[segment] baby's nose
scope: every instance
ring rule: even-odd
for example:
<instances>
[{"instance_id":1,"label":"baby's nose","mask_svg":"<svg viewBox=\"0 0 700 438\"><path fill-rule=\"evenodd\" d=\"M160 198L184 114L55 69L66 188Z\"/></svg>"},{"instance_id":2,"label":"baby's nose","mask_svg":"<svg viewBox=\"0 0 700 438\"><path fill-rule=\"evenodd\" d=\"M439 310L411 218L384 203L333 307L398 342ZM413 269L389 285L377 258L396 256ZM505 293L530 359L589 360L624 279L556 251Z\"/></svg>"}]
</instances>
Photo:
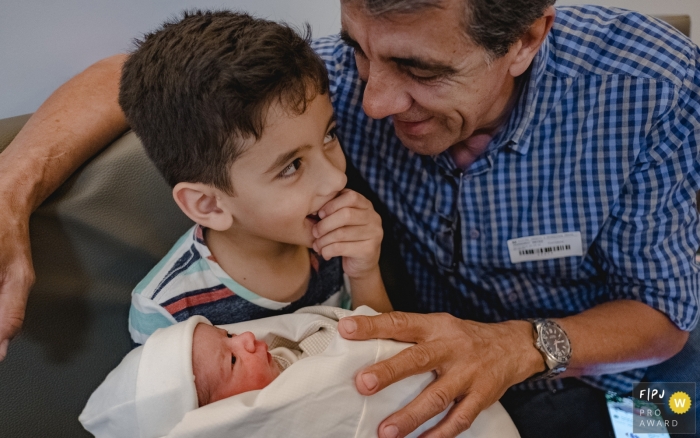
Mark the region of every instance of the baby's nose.
<instances>
[{"instance_id":1,"label":"baby's nose","mask_svg":"<svg viewBox=\"0 0 700 438\"><path fill-rule=\"evenodd\" d=\"M256 349L255 342L256 338L252 332L245 332L233 338L237 343L249 353L254 353Z\"/></svg>"}]
</instances>

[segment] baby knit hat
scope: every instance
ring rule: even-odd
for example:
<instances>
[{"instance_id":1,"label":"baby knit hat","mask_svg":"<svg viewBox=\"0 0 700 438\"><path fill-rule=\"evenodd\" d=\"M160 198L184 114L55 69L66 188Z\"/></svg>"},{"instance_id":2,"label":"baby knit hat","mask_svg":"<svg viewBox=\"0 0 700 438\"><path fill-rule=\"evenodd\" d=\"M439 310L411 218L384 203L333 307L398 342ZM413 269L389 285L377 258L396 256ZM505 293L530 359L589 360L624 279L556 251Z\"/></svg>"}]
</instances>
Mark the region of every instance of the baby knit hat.
<instances>
[{"instance_id":1,"label":"baby knit hat","mask_svg":"<svg viewBox=\"0 0 700 438\"><path fill-rule=\"evenodd\" d=\"M168 327L156 330L146 341L144 345L132 350L110 374L91 396L79 419L85 429L98 438L152 438L166 436L182 419L186 413L199 407L194 378L192 360L193 333L198 323L211 324L207 319L201 316L193 316L187 320Z\"/></svg>"}]
</instances>

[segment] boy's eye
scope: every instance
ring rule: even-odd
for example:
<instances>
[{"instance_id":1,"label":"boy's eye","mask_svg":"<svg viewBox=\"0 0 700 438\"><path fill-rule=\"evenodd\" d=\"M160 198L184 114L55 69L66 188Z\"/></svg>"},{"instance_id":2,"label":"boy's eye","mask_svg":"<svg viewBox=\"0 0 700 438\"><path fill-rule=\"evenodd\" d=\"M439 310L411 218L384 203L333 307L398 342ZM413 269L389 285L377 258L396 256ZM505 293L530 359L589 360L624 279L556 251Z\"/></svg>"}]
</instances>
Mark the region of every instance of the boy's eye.
<instances>
[{"instance_id":1,"label":"boy's eye","mask_svg":"<svg viewBox=\"0 0 700 438\"><path fill-rule=\"evenodd\" d=\"M231 333L226 333L226 334L228 338L232 338L233 337Z\"/></svg>"},{"instance_id":2,"label":"boy's eye","mask_svg":"<svg viewBox=\"0 0 700 438\"><path fill-rule=\"evenodd\" d=\"M278 175L281 178L287 178L293 176L301 166L302 160L301 158L298 158L293 161L281 171Z\"/></svg>"},{"instance_id":3,"label":"boy's eye","mask_svg":"<svg viewBox=\"0 0 700 438\"><path fill-rule=\"evenodd\" d=\"M324 144L330 143L331 142L337 139L337 128L333 127L326 135L324 138Z\"/></svg>"}]
</instances>

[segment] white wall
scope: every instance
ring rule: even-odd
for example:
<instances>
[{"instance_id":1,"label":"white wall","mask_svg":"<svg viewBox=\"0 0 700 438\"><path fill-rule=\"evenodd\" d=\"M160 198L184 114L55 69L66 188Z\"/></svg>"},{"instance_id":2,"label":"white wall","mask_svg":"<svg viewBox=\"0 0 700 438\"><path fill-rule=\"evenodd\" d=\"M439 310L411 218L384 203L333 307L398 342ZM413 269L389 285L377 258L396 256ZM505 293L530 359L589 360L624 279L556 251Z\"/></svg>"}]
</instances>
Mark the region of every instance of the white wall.
<instances>
[{"instance_id":1,"label":"white wall","mask_svg":"<svg viewBox=\"0 0 700 438\"><path fill-rule=\"evenodd\" d=\"M257 15L298 25L307 20L312 26L315 37L337 32L339 25L339 0L63 0L59 1L39 0L0 0L0 118L33 112L50 93L68 79L101 58L130 49L133 38L156 27L160 22L186 8L226 8L246 10ZM692 36L694 41L700 45L700 0L624 0L586 1L558 0L557 5L596 3L635 9L649 14L689 14L694 25Z\"/></svg>"},{"instance_id":2,"label":"white wall","mask_svg":"<svg viewBox=\"0 0 700 438\"><path fill-rule=\"evenodd\" d=\"M59 1L39 0L0 0L0 118L33 112L56 88L94 62L110 55L131 49L131 42L134 37L153 29L164 20L187 8L224 8L245 10L258 16L300 25L308 20L316 37L338 32L340 24L339 0L63 0Z\"/></svg>"}]
</instances>

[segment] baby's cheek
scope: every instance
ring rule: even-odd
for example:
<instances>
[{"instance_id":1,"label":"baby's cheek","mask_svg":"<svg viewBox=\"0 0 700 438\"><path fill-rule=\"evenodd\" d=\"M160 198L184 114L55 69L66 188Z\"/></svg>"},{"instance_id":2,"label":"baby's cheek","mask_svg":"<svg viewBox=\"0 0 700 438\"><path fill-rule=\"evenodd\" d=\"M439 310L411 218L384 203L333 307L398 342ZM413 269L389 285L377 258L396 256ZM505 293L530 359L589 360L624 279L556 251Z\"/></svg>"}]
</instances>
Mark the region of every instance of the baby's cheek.
<instances>
[{"instance_id":1,"label":"baby's cheek","mask_svg":"<svg viewBox=\"0 0 700 438\"><path fill-rule=\"evenodd\" d=\"M264 375L259 375L257 379L255 381L255 388L253 389L262 389L269 385L274 379L274 377L268 374Z\"/></svg>"}]
</instances>

